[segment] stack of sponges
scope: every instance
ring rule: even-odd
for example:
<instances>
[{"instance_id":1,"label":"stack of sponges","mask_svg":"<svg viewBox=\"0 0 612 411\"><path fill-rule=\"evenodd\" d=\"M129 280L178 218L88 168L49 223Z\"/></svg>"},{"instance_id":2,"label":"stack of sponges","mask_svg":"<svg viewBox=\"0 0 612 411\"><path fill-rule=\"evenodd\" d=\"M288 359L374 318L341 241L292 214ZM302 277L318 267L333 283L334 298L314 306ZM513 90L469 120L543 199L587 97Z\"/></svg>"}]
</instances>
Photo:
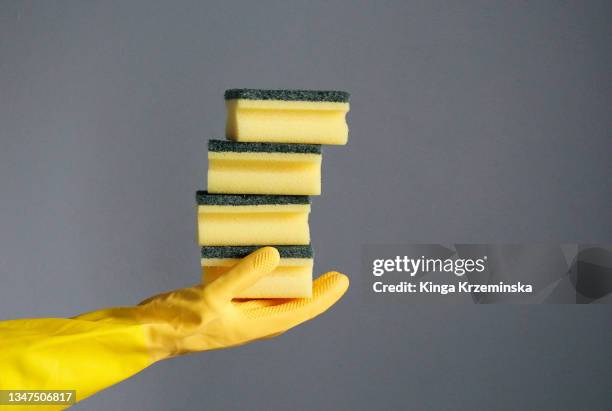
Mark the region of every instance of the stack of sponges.
<instances>
[{"instance_id":1,"label":"stack of sponges","mask_svg":"<svg viewBox=\"0 0 612 411\"><path fill-rule=\"evenodd\" d=\"M313 259L308 220L310 209L310 195L319 195L321 191L321 144L345 145L348 139L348 129L345 118L349 108L349 93L340 91L276 90L232 89L225 92L227 112L226 134L227 140L210 140L208 146L208 191L198 191L196 197L198 208L198 241L201 246L201 264L204 283L210 282L222 275L242 258L258 248L269 245L277 247L281 258L279 267L272 273L241 293L238 298L306 298L311 296Z\"/></svg>"}]
</instances>

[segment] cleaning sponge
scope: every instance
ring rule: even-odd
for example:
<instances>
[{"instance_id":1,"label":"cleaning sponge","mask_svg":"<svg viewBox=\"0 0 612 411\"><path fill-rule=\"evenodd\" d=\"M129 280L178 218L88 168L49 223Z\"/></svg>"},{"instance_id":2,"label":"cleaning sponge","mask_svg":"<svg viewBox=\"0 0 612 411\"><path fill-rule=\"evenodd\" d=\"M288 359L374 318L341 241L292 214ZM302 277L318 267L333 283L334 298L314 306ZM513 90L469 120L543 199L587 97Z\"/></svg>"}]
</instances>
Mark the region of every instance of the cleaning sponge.
<instances>
[{"instance_id":1,"label":"cleaning sponge","mask_svg":"<svg viewBox=\"0 0 612 411\"><path fill-rule=\"evenodd\" d=\"M259 142L263 141L293 143L327 144L344 145L348 139L348 128L345 117L349 109L349 93L342 91L286 90L230 89L225 92L227 113L226 136L230 139L237 141Z\"/></svg>"},{"instance_id":2,"label":"cleaning sponge","mask_svg":"<svg viewBox=\"0 0 612 411\"><path fill-rule=\"evenodd\" d=\"M236 298L308 298L312 296L312 285L313 251L309 244L305 246L277 246L281 259L278 267L271 273L267 275L250 287L242 291ZM246 247L201 247L201 261L203 280L204 284L211 282L226 272L244 257L263 246L250 246Z\"/></svg>"},{"instance_id":3,"label":"cleaning sponge","mask_svg":"<svg viewBox=\"0 0 612 411\"><path fill-rule=\"evenodd\" d=\"M308 219L310 211L310 199L306 196L239 195L221 194L210 194L205 191L199 191L195 194L198 207L198 244L212 246L263 244L270 245L305 245L310 243Z\"/></svg>"},{"instance_id":4,"label":"cleaning sponge","mask_svg":"<svg viewBox=\"0 0 612 411\"><path fill-rule=\"evenodd\" d=\"M208 158L209 162L208 177L208 192L213 193L264 194L317 195L321 193L321 146L308 144L250 143L245 143L217 140L210 140L208 144Z\"/></svg>"}]
</instances>

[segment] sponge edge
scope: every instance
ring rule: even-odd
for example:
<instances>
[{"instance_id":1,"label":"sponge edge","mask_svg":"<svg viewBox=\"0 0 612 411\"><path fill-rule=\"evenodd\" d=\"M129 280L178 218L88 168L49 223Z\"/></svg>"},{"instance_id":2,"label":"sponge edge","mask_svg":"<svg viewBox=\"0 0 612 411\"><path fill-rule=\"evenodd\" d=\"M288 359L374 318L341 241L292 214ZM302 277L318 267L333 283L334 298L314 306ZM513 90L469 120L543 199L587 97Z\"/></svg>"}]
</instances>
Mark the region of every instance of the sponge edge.
<instances>
[{"instance_id":1,"label":"sponge edge","mask_svg":"<svg viewBox=\"0 0 612 411\"><path fill-rule=\"evenodd\" d=\"M349 109L349 93L340 91L234 89L226 91L226 104L227 112L226 135L230 140L253 142L282 142L291 143L345 145L348 140L348 128L345 117Z\"/></svg>"},{"instance_id":2,"label":"sponge edge","mask_svg":"<svg viewBox=\"0 0 612 411\"><path fill-rule=\"evenodd\" d=\"M284 247L275 247L279 250L280 260L277 268L251 286L239 293L235 298L308 298L312 296L312 271L313 267L312 250L309 246L288 246ZM202 280L204 284L210 283L227 272L245 256L260 246L251 246L249 247L202 247L202 257L201 261L202 271Z\"/></svg>"}]
</instances>

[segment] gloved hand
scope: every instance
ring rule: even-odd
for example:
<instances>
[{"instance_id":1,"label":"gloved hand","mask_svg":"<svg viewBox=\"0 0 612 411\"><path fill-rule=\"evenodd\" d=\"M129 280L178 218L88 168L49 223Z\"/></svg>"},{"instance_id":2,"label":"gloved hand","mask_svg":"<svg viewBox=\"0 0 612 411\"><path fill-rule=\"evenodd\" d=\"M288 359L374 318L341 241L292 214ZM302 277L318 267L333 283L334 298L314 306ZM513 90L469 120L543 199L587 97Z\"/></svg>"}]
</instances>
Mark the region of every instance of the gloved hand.
<instances>
[{"instance_id":1,"label":"gloved hand","mask_svg":"<svg viewBox=\"0 0 612 411\"><path fill-rule=\"evenodd\" d=\"M229 272L206 286L201 285L169 292L149 298L135 307L108 309L78 316L77 319L92 321L112 321L123 320L136 321L144 327L149 350L156 360L191 352L230 347L277 335L324 312L342 296L348 287L348 279L345 275L333 272L325 274L314 282L312 299L272 300L232 300L234 296L276 268L280 258L277 250L272 247L264 247L246 257Z\"/></svg>"},{"instance_id":2,"label":"gloved hand","mask_svg":"<svg viewBox=\"0 0 612 411\"><path fill-rule=\"evenodd\" d=\"M324 312L338 300L348 288L349 280L344 274L329 272L313 282L313 298L284 300L233 300L233 296L276 268L279 261L278 250L267 246L246 257L225 275L205 286L199 285L154 296L133 307L111 308L92 312L69 319L45 319L13 320L0 323L0 389L26 390L77 389L77 401L126 378L159 360L190 352L230 347L277 335Z\"/></svg>"}]
</instances>

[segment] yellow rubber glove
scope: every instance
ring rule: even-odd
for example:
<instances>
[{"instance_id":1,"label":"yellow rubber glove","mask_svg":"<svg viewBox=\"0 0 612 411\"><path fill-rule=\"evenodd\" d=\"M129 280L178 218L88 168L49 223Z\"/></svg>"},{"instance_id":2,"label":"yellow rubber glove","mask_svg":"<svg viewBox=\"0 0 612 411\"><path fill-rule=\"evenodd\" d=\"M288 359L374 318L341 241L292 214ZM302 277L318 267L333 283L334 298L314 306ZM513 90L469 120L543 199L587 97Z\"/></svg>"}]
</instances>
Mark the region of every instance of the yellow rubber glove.
<instances>
[{"instance_id":1,"label":"yellow rubber glove","mask_svg":"<svg viewBox=\"0 0 612 411\"><path fill-rule=\"evenodd\" d=\"M279 261L278 250L266 246L246 257L225 275L205 286L200 285L166 293L147 299L137 306L106 309L85 314L69 319L29 319L0 322L0 390L76 390L78 401L127 378L159 360L191 352L230 347L278 335L324 312L336 302L347 290L349 282L345 275L334 272L325 274L313 282L313 297L308 299L278 300L233 300L233 295L252 284L275 269ZM62 409L66 406L40 406L35 409ZM15 409L25 409L19 405Z\"/></svg>"}]
</instances>

